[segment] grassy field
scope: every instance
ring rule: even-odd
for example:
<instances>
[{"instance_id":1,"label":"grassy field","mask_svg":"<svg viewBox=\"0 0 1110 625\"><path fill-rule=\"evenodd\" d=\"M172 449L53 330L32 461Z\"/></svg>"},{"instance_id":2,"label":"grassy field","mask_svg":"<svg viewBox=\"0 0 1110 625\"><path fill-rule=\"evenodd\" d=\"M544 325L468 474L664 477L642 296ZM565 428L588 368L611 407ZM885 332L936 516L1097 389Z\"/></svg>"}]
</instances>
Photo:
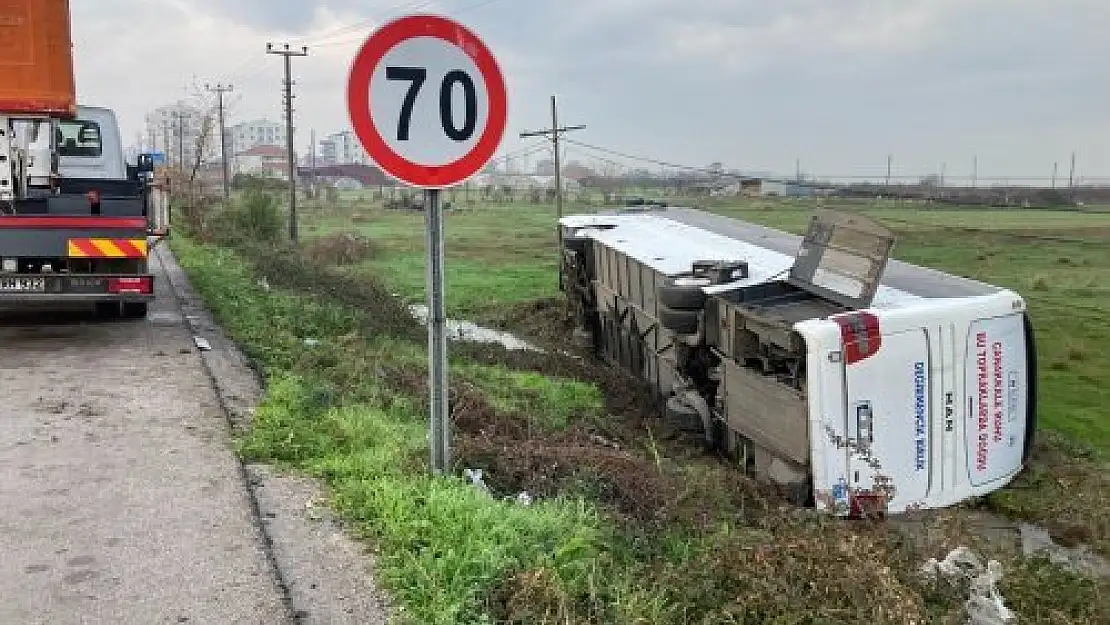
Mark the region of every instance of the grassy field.
<instances>
[{"instance_id":1,"label":"grassy field","mask_svg":"<svg viewBox=\"0 0 1110 625\"><path fill-rule=\"evenodd\" d=\"M1106 479L1110 432L1100 412L1108 397L1100 384L1110 369L1101 347L1110 337L1110 292L1102 282L1109 266L1110 215L1030 212L920 212L886 204L862 207L900 232L897 257L1016 288L1028 297L1039 332L1043 382L1042 425L1046 432L1033 467L1017 484L989 500L933 517L908 536L897 524L846 524L800 515L717 460L674 437L644 412L632 381L592 362L452 344L452 392L458 467L483 467L493 498L460 478L432 479L426 473L424 336L387 292L423 298L424 227L420 213L387 211L346 198L338 207L306 206L304 232L320 246L338 234L357 233L372 241L366 261L342 267L320 266L289 250L225 249L187 239L175 240L174 250L215 314L271 378L268 395L240 449L245 455L310 473L327 481L337 508L381 553L382 578L412 623L849 623L957 622L967 590L929 582L917 575L921 562L965 543L1002 561L1006 571L1002 594L1025 623L1110 622L1110 583L1076 576L1042 559L1027 559L974 530L971 518L984 511L1040 521L1058 537L1089 544L1110 555L1110 480ZM557 294L554 210L550 205L469 206L446 217L449 315L490 320L518 319ZM803 230L814 204L765 202L712 206L714 211L794 231ZM521 490L537 498L532 507L514 503Z\"/></svg>"},{"instance_id":2,"label":"grassy field","mask_svg":"<svg viewBox=\"0 0 1110 625\"><path fill-rule=\"evenodd\" d=\"M1102 450L1110 450L1110 421L1102 408L1110 403L1110 386L1102 383L1110 373L1110 351L1099 348L1110 341L1110 215L1026 210L918 210L888 205L864 210L899 232L896 258L1015 289L1028 299L1039 336L1038 346L1044 386L1043 425ZM552 205L500 205L450 213L446 222L448 314L490 319L504 306L557 295L555 215ZM309 215L306 229L312 237L338 231L355 231L376 241L383 251L354 271L381 277L400 294L416 300L424 297L425 246L422 214L356 208L345 214ZM711 206L714 212L798 233L804 232L815 205L809 203L753 201L747 204ZM569 206L568 213L585 208Z\"/></svg>"}]
</instances>

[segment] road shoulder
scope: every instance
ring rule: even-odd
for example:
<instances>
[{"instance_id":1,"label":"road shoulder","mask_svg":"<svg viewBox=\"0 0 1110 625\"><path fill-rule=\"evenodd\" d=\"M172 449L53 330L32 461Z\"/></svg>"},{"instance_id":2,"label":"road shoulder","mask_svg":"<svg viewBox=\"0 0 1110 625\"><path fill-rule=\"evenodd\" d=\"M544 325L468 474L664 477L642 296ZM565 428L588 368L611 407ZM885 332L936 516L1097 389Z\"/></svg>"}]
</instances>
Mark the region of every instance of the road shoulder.
<instances>
[{"instance_id":1,"label":"road shoulder","mask_svg":"<svg viewBox=\"0 0 1110 625\"><path fill-rule=\"evenodd\" d=\"M327 492L317 481L302 476L283 473L272 466L250 464L244 466L249 490L280 577L300 623L339 625L383 625L388 622L389 602L374 580L375 563L373 554L351 537L341 521L327 505ZM165 244L154 249L188 328L200 340L202 361L234 430L237 434L246 428L263 394L261 378L249 361L216 323Z\"/></svg>"}]
</instances>

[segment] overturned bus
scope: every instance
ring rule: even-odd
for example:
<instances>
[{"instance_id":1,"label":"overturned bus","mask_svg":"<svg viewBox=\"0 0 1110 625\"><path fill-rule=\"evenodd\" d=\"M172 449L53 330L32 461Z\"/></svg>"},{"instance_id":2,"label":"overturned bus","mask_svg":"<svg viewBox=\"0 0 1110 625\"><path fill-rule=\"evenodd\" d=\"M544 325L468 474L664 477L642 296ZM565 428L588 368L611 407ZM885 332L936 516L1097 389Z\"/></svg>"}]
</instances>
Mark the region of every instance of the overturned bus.
<instances>
[{"instance_id":1,"label":"overturned bus","mask_svg":"<svg viewBox=\"0 0 1110 625\"><path fill-rule=\"evenodd\" d=\"M798 503L840 516L854 517L943 507L1005 487L1021 470L1030 452L1035 426L1036 374L1033 334L1023 298L1010 290L889 259L895 237L885 226L858 214L823 211L815 215L804 238L692 209L664 208L569 216L559 220L563 254L559 279L576 324L600 356L646 380L665 402L667 419L729 453L757 478L783 487Z\"/></svg>"}]
</instances>

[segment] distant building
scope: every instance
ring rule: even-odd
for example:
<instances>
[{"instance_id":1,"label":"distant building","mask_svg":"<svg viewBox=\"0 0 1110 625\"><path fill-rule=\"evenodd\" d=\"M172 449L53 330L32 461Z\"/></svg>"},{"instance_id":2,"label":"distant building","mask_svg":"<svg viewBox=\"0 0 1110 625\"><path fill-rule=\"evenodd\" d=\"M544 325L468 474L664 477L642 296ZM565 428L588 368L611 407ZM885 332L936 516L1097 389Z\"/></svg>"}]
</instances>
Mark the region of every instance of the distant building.
<instances>
[{"instance_id":1,"label":"distant building","mask_svg":"<svg viewBox=\"0 0 1110 625\"><path fill-rule=\"evenodd\" d=\"M564 169L563 173L565 178L568 179L579 181L593 177L597 175L594 171L587 167L576 161L571 161Z\"/></svg>"},{"instance_id":2,"label":"distant building","mask_svg":"<svg viewBox=\"0 0 1110 625\"><path fill-rule=\"evenodd\" d=\"M319 154L318 165L333 165L338 164L338 150L336 142L330 138L324 138L319 141Z\"/></svg>"},{"instance_id":3,"label":"distant building","mask_svg":"<svg viewBox=\"0 0 1110 625\"><path fill-rule=\"evenodd\" d=\"M813 197L817 195L817 189L810 185L800 184L796 182L782 181L763 180L760 190L760 195L767 197L789 197L794 198L809 197Z\"/></svg>"},{"instance_id":4,"label":"distant building","mask_svg":"<svg viewBox=\"0 0 1110 625\"><path fill-rule=\"evenodd\" d=\"M235 155L234 173L273 178L288 179L289 166L286 148L274 145L259 145Z\"/></svg>"},{"instance_id":5,"label":"distant building","mask_svg":"<svg viewBox=\"0 0 1110 625\"><path fill-rule=\"evenodd\" d=\"M319 165L342 165L355 164L364 165L370 162L369 157L355 134L349 130L330 135L319 141Z\"/></svg>"},{"instance_id":6,"label":"distant building","mask_svg":"<svg viewBox=\"0 0 1110 625\"><path fill-rule=\"evenodd\" d=\"M229 153L238 154L259 146L266 145L271 146L275 145L284 146L286 142L286 130L284 124L274 122L264 119L258 119L230 126L227 130Z\"/></svg>"},{"instance_id":7,"label":"distant building","mask_svg":"<svg viewBox=\"0 0 1110 625\"><path fill-rule=\"evenodd\" d=\"M550 159L541 159L536 162L533 174L537 176L554 176L555 170L554 160Z\"/></svg>"},{"instance_id":8,"label":"distant building","mask_svg":"<svg viewBox=\"0 0 1110 625\"><path fill-rule=\"evenodd\" d=\"M165 152L170 163L176 166L182 157L188 166L196 162L197 141L203 126L205 115L202 110L183 101L159 107L147 114L145 119L146 131L154 151ZM205 147L204 160L219 156L218 130L210 133L211 139Z\"/></svg>"}]
</instances>

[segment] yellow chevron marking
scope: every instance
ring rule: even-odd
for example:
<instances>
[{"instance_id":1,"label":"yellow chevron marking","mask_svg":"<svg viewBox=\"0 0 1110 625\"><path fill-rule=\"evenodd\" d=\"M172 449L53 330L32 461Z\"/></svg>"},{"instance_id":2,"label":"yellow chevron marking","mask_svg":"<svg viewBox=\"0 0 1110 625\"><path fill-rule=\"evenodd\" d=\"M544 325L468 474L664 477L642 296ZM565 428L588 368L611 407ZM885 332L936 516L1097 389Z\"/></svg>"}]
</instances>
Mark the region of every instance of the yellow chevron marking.
<instances>
[{"instance_id":1,"label":"yellow chevron marking","mask_svg":"<svg viewBox=\"0 0 1110 625\"><path fill-rule=\"evenodd\" d=\"M71 258L126 258L130 257L145 258L148 254L148 247L146 239L70 239L67 243L67 255ZM135 249L138 254L131 254L131 246Z\"/></svg>"},{"instance_id":2,"label":"yellow chevron marking","mask_svg":"<svg viewBox=\"0 0 1110 625\"><path fill-rule=\"evenodd\" d=\"M123 251L118 248L112 240L108 239L91 239L90 241L101 253L102 257L113 258L118 258L126 256Z\"/></svg>"}]
</instances>

